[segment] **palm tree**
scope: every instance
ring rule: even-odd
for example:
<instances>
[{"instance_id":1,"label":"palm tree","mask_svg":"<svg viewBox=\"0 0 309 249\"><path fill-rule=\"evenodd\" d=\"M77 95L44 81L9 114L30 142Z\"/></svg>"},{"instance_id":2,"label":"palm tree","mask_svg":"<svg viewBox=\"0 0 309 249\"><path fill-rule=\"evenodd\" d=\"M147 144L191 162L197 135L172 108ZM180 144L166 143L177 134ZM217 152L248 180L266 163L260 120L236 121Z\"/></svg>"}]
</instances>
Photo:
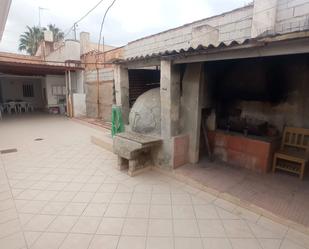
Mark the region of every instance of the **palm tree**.
<instances>
[{"instance_id":1,"label":"palm tree","mask_svg":"<svg viewBox=\"0 0 309 249\"><path fill-rule=\"evenodd\" d=\"M39 43L43 38L43 34L42 30L38 27L34 26L32 28L28 26L26 26L27 31L25 31L21 36L20 34L20 38L19 43L20 41L19 47L19 51L25 51L29 54L31 55L35 55L39 45Z\"/></svg>"},{"instance_id":2,"label":"palm tree","mask_svg":"<svg viewBox=\"0 0 309 249\"><path fill-rule=\"evenodd\" d=\"M25 51L29 54L31 55L35 55L39 46L39 43L43 40L44 36L44 30L48 30L53 32L53 40L56 42L63 39L64 38L64 34L60 29L55 26L57 25L50 24L46 26L48 27L46 28L42 28L35 26L32 27L26 26L26 30L20 37L19 51Z\"/></svg>"}]
</instances>

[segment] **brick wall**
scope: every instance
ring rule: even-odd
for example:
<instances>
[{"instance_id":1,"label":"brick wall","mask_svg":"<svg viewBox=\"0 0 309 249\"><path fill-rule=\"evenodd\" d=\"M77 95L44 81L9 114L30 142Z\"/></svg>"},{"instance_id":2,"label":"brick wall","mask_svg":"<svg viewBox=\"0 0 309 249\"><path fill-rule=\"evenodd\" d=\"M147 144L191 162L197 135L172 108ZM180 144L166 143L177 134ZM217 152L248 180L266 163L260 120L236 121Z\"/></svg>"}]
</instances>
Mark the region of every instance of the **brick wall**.
<instances>
[{"instance_id":1,"label":"brick wall","mask_svg":"<svg viewBox=\"0 0 309 249\"><path fill-rule=\"evenodd\" d=\"M199 44L207 45L212 44L218 45L221 42L229 42L233 40L242 40L250 38L253 7L254 6L250 5L221 15L205 19L189 24L170 30L151 36L129 43L125 48L124 57L127 58L144 55L170 50L186 49L192 46L195 47Z\"/></svg>"},{"instance_id":2,"label":"brick wall","mask_svg":"<svg viewBox=\"0 0 309 249\"><path fill-rule=\"evenodd\" d=\"M280 139L275 139L271 141L265 141L251 138L240 135L234 135L220 131L212 131L208 133L209 142L215 157L219 160L230 164L235 166L240 167L246 168L257 172L264 173L268 172L271 168L273 155L275 151L279 148L280 144Z\"/></svg>"},{"instance_id":3,"label":"brick wall","mask_svg":"<svg viewBox=\"0 0 309 249\"><path fill-rule=\"evenodd\" d=\"M109 62L114 60L115 59L122 59L123 57L124 48L122 47L108 51L104 53L100 53L99 55L98 62L105 62L103 61ZM82 55L82 61L88 64L85 65L85 71L91 71L96 69L96 64L97 56L98 56L96 51L92 51ZM112 68L113 66L114 65L108 64L104 65L99 63L98 68Z\"/></svg>"},{"instance_id":4,"label":"brick wall","mask_svg":"<svg viewBox=\"0 0 309 249\"><path fill-rule=\"evenodd\" d=\"M309 1L307 0L278 0L277 6L276 25L276 32L283 33L297 31L307 29L309 28Z\"/></svg>"}]
</instances>

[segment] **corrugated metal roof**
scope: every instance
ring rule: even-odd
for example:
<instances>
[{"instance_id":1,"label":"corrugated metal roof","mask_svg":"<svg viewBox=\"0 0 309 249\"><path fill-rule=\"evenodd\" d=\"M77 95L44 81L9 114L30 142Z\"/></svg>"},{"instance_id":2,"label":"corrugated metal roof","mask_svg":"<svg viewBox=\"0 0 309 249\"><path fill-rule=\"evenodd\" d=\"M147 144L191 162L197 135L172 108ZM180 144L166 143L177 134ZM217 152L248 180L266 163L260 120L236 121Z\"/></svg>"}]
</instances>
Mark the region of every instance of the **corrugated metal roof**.
<instances>
[{"instance_id":1,"label":"corrugated metal roof","mask_svg":"<svg viewBox=\"0 0 309 249\"><path fill-rule=\"evenodd\" d=\"M235 48L239 47L239 49L248 47L262 46L268 43L277 42L300 39L309 38L309 33L308 29L303 31L299 31L291 32L283 34L269 34L267 33L255 38L246 39L240 40L235 40L228 42L222 42L216 45L214 44L210 44L206 46L201 44L196 47L189 47L185 49L171 50L166 50L163 52L155 53L144 55L126 58L125 60L121 61L119 59L118 63L125 62L135 61L140 60L146 60L148 59L181 55L179 56L195 54L200 54L205 53L212 50L216 50Z\"/></svg>"},{"instance_id":2,"label":"corrugated metal roof","mask_svg":"<svg viewBox=\"0 0 309 249\"><path fill-rule=\"evenodd\" d=\"M234 40L229 42L222 42L216 45L212 44L210 44L207 46L201 44L196 47L189 47L185 49L184 48L176 50L166 50L162 52L155 53L144 55L126 58L125 61L128 62L132 61L149 59L159 57L170 56L179 54L194 53L198 53L205 52L212 49L219 49L230 48L234 47L241 46L253 43L257 41L256 39L245 39L241 41L237 40L239 41Z\"/></svg>"}]
</instances>

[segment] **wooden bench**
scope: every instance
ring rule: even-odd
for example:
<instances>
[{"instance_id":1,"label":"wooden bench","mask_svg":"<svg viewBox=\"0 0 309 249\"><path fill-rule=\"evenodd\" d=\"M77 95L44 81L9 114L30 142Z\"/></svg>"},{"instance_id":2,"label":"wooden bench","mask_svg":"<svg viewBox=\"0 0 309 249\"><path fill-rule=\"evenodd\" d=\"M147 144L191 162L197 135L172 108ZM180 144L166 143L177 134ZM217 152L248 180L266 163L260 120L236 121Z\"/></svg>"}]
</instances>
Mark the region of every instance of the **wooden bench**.
<instances>
[{"instance_id":1,"label":"wooden bench","mask_svg":"<svg viewBox=\"0 0 309 249\"><path fill-rule=\"evenodd\" d=\"M138 133L134 132L124 132L116 135L113 139L113 149L114 153L118 155L118 168L121 170L128 169L128 175L132 176L136 175L144 171L150 167L151 160L150 149L160 144L162 140L160 137L151 136Z\"/></svg>"},{"instance_id":2,"label":"wooden bench","mask_svg":"<svg viewBox=\"0 0 309 249\"><path fill-rule=\"evenodd\" d=\"M300 179L303 179L306 165L308 163L309 155L309 129L301 128L290 127L286 127L284 130L283 139L282 137L281 147L279 151L275 153L273 163L273 173L277 169L297 174L299 175Z\"/></svg>"}]
</instances>

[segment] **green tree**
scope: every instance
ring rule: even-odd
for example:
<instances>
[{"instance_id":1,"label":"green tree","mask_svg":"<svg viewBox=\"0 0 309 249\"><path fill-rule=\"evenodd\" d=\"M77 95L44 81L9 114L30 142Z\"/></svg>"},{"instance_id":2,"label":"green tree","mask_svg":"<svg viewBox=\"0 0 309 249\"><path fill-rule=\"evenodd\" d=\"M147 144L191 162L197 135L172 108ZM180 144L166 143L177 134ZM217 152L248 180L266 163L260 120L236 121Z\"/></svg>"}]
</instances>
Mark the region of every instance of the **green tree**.
<instances>
[{"instance_id":1,"label":"green tree","mask_svg":"<svg viewBox=\"0 0 309 249\"><path fill-rule=\"evenodd\" d=\"M25 51L29 54L34 56L38 48L40 42L43 38L43 34L42 30L38 27L34 26L32 27L26 26L26 31L22 34L20 35L19 44L19 51Z\"/></svg>"},{"instance_id":2,"label":"green tree","mask_svg":"<svg viewBox=\"0 0 309 249\"><path fill-rule=\"evenodd\" d=\"M26 31L22 34L20 35L19 44L19 51L26 51L27 54L34 55L36 53L40 43L43 40L44 36L44 31L49 30L53 32L53 40L56 42L61 40L64 38L64 34L60 29L55 26L57 25L50 24L46 26L48 27L46 28L40 28L36 26L31 27L27 26L26 27Z\"/></svg>"}]
</instances>

